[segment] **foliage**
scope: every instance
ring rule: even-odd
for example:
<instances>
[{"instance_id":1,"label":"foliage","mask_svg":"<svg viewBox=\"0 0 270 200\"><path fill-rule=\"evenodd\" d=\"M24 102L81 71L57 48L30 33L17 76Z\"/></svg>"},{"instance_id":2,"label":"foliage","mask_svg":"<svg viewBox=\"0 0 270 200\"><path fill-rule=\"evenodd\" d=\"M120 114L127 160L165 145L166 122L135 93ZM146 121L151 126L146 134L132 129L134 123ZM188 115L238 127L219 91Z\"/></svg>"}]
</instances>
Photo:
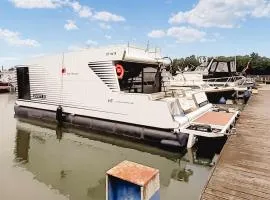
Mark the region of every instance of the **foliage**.
<instances>
[{"instance_id":1,"label":"foliage","mask_svg":"<svg viewBox=\"0 0 270 200\"><path fill-rule=\"evenodd\" d=\"M257 53L254 52L249 55L240 56L236 56L237 66L237 71L241 72L244 68L246 68L248 63L250 62L249 67L246 72L249 74L270 74L270 58L265 57L261 56ZM178 58L173 60L172 69L173 74L177 71L182 71L187 67L193 68L191 67L196 66L200 64L197 57L195 55L191 55L191 56L184 58ZM221 60L230 61L235 60L235 57L229 56L231 57L222 56L218 56L220 57L214 57ZM213 58L209 57L208 59L209 61Z\"/></svg>"}]
</instances>

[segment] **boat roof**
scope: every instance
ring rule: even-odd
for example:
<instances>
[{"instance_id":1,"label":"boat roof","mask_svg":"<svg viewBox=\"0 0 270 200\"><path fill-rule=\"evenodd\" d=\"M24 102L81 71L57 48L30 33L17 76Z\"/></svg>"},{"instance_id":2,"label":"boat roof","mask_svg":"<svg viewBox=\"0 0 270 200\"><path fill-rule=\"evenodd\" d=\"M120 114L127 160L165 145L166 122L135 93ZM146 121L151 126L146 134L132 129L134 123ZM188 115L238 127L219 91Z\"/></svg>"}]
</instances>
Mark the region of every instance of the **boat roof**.
<instances>
[{"instance_id":1,"label":"boat roof","mask_svg":"<svg viewBox=\"0 0 270 200\"><path fill-rule=\"evenodd\" d=\"M135 62L140 63L153 64L158 65L162 59L159 49L149 49L128 45L110 45L112 46L87 48L69 52L64 53L60 53L53 55L43 56L35 58L26 61L21 65L41 65L48 62L48 60L55 60L55 62L59 62L64 59L68 57L73 60L78 60L88 62L97 62L116 61Z\"/></svg>"}]
</instances>

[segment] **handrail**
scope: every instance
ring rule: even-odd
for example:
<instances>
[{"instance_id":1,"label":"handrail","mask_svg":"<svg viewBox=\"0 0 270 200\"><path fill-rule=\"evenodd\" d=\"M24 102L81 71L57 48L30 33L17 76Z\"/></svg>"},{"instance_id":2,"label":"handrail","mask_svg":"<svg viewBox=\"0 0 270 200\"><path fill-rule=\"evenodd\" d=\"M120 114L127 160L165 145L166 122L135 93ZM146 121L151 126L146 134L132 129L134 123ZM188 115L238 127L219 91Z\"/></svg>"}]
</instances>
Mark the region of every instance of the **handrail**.
<instances>
[{"instance_id":1,"label":"handrail","mask_svg":"<svg viewBox=\"0 0 270 200\"><path fill-rule=\"evenodd\" d=\"M210 83L218 83L224 85L222 86L226 86L228 83L232 83L234 82L239 84L237 85L243 85L246 81L247 80L246 77L242 76L232 76L230 77L211 78L205 79L202 80L209 84ZM217 81L220 80L225 80L221 82L219 82Z\"/></svg>"},{"instance_id":2,"label":"handrail","mask_svg":"<svg viewBox=\"0 0 270 200\"><path fill-rule=\"evenodd\" d=\"M225 77L215 78L211 78L203 79L203 81L212 80L216 80L225 79L234 78L235 81L235 78L246 78L243 76L232 76L230 77Z\"/></svg>"}]
</instances>

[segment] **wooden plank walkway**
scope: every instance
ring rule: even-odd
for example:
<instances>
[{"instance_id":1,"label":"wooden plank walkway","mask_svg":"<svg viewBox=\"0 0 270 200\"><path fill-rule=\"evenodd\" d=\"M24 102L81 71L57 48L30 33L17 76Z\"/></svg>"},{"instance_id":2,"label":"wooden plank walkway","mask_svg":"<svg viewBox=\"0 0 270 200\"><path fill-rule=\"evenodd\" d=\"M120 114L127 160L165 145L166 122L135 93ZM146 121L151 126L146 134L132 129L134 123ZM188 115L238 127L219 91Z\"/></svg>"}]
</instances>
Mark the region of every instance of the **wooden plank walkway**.
<instances>
[{"instance_id":1,"label":"wooden plank walkway","mask_svg":"<svg viewBox=\"0 0 270 200\"><path fill-rule=\"evenodd\" d=\"M200 197L201 200L214 200L212 199L221 200L232 200L236 199L242 200L246 199L255 200L270 199L270 90L262 91L252 97L251 98L241 115L236 126L236 135L232 135L227 141L221 153L219 160L210 177Z\"/></svg>"}]
</instances>

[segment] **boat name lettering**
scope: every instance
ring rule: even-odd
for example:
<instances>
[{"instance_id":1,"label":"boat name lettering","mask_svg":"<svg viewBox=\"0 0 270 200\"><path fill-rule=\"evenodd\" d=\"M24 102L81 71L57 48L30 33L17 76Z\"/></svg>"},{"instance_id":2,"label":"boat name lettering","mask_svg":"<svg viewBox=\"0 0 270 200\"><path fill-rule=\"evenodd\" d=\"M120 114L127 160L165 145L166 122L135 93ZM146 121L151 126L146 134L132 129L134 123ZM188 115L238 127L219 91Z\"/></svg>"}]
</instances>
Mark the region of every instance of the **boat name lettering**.
<instances>
[{"instance_id":1,"label":"boat name lettering","mask_svg":"<svg viewBox=\"0 0 270 200\"><path fill-rule=\"evenodd\" d=\"M111 56L116 55L116 52L106 52L106 56Z\"/></svg>"},{"instance_id":2,"label":"boat name lettering","mask_svg":"<svg viewBox=\"0 0 270 200\"><path fill-rule=\"evenodd\" d=\"M33 94L33 98L40 99L46 99L46 95L42 94Z\"/></svg>"},{"instance_id":3,"label":"boat name lettering","mask_svg":"<svg viewBox=\"0 0 270 200\"><path fill-rule=\"evenodd\" d=\"M68 72L67 75L78 75L80 73Z\"/></svg>"},{"instance_id":4,"label":"boat name lettering","mask_svg":"<svg viewBox=\"0 0 270 200\"><path fill-rule=\"evenodd\" d=\"M107 100L109 101L107 102L112 103L117 103L130 104L135 104L133 102L121 101L116 101L111 98Z\"/></svg>"}]
</instances>

